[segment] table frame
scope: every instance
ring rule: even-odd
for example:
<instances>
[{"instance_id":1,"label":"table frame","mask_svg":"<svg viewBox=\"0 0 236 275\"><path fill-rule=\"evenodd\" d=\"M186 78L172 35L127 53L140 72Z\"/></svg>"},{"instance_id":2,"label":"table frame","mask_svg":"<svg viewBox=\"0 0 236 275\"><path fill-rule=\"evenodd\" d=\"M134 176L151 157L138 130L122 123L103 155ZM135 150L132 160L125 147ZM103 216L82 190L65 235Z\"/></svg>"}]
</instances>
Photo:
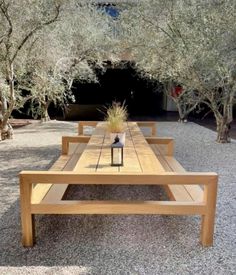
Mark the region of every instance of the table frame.
<instances>
[{"instance_id":1,"label":"table frame","mask_svg":"<svg viewBox=\"0 0 236 275\"><path fill-rule=\"evenodd\" d=\"M21 171L20 176L21 219L22 221L22 242L24 246L32 246L35 241L35 236L34 215L37 214L152 214L175 215L201 215L203 219L202 221L201 240L202 244L209 245L212 243L212 231L214 231L214 220L216 200L217 184L218 177L216 173L207 173L185 172L181 173L169 172L136 172L134 173L120 172L114 175L113 173L95 172L88 173L73 171ZM59 200L55 200L45 203L32 203L32 194L35 183L46 184L67 184L90 185L92 184L101 185L168 185L173 184L178 185L200 185L204 186L204 197L203 201L196 202L176 201L117 201L113 200L105 201L91 201ZM61 150L64 154L68 153L69 141L65 139ZM71 142L79 142L89 137L71 137Z\"/></svg>"}]
</instances>

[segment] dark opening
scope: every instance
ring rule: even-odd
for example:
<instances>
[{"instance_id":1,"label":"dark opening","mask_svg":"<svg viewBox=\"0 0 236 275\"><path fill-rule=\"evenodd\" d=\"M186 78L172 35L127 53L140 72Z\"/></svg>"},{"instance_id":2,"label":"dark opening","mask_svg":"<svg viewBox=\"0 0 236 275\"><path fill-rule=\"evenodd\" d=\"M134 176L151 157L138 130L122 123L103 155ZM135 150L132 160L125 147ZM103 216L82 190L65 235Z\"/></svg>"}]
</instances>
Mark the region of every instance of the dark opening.
<instances>
[{"instance_id":1,"label":"dark opening","mask_svg":"<svg viewBox=\"0 0 236 275\"><path fill-rule=\"evenodd\" d=\"M65 117L68 119L102 119L102 113L97 109L102 109L104 105L110 105L114 101L125 102L128 108L129 116L155 116L162 113L162 100L163 95L162 91L162 87L160 83L151 81L149 79L141 77L130 63L122 66L112 67L108 67L105 73L98 72L99 83L74 83L73 93L74 93L76 99L76 103L70 105L70 110Z\"/></svg>"}]
</instances>

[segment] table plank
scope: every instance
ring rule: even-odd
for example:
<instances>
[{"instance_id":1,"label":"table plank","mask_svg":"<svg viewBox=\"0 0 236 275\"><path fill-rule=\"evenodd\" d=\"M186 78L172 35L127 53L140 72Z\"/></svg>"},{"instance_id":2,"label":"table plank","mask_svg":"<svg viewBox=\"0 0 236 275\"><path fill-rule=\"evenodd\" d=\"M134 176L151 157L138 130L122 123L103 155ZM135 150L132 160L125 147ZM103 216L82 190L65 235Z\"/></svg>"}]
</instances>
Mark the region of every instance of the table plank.
<instances>
[{"instance_id":1,"label":"table plank","mask_svg":"<svg viewBox=\"0 0 236 275\"><path fill-rule=\"evenodd\" d=\"M131 135L128 124L127 122L126 129L126 142L124 148L124 166L122 167L120 167L120 172L142 172L142 169L136 152L134 146L133 142L131 138Z\"/></svg>"},{"instance_id":2,"label":"table plank","mask_svg":"<svg viewBox=\"0 0 236 275\"><path fill-rule=\"evenodd\" d=\"M138 159L141 166L142 170L143 173L147 173L164 172L164 168L157 158L149 145L145 139L140 129L135 122L129 122L128 124L131 136Z\"/></svg>"},{"instance_id":3,"label":"table plank","mask_svg":"<svg viewBox=\"0 0 236 275\"><path fill-rule=\"evenodd\" d=\"M101 150L100 158L98 164L96 171L99 172L108 172L115 173L119 172L119 167L117 167L111 166L111 149L110 144L111 146L110 136L108 132L104 133L104 138ZM99 125L98 126L99 128Z\"/></svg>"},{"instance_id":4,"label":"table plank","mask_svg":"<svg viewBox=\"0 0 236 275\"><path fill-rule=\"evenodd\" d=\"M75 168L76 172L89 173L87 174L96 172L101 173L110 173L115 175L121 172L124 173L152 173L163 172L164 170L162 165L156 157L149 145L146 141L140 129L135 122L128 122L126 125L126 143L124 149L124 167L115 167L111 166L111 151L110 144L111 146L110 136L106 130L105 123L98 123L94 132Z\"/></svg>"},{"instance_id":5,"label":"table plank","mask_svg":"<svg viewBox=\"0 0 236 275\"><path fill-rule=\"evenodd\" d=\"M105 132L104 124L100 123L98 127L95 128L94 132L89 141L77 164L74 170L78 172L79 173L88 173L95 172L97 168L99 162L101 151L103 145Z\"/></svg>"}]
</instances>

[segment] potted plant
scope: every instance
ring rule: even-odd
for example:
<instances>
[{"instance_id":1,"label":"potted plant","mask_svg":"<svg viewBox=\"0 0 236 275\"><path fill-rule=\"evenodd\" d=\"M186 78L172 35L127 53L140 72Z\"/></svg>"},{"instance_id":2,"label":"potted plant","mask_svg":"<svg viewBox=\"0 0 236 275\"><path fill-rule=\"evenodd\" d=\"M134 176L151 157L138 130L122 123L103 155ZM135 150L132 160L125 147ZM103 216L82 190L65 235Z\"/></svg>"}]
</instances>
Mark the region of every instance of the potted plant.
<instances>
[{"instance_id":1,"label":"potted plant","mask_svg":"<svg viewBox=\"0 0 236 275\"><path fill-rule=\"evenodd\" d=\"M105 121L107 122L107 128L110 133L111 142L112 144L117 136L118 136L121 143L124 144L125 144L125 127L124 123L127 119L128 117L127 108L124 103L122 104L121 104L118 102L113 102L111 106L107 108L106 113Z\"/></svg>"}]
</instances>

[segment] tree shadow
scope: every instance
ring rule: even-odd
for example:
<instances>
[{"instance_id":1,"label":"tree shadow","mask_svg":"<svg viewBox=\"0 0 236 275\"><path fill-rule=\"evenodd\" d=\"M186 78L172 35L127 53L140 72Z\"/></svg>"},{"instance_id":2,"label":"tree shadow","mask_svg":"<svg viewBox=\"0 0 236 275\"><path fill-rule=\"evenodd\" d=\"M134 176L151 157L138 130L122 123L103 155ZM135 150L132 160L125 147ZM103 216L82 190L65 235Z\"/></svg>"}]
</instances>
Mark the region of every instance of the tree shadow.
<instances>
[{"instance_id":1,"label":"tree shadow","mask_svg":"<svg viewBox=\"0 0 236 275\"><path fill-rule=\"evenodd\" d=\"M20 171L25 170L46 170L50 168L55 161L59 156L61 151L58 145L50 145L48 146L32 147L22 148L24 149L12 147L13 148L7 148L7 150L2 150L0 157L1 177L1 181L6 184L10 182L15 178L17 178ZM5 167L9 167L6 169Z\"/></svg>"},{"instance_id":2,"label":"tree shadow","mask_svg":"<svg viewBox=\"0 0 236 275\"><path fill-rule=\"evenodd\" d=\"M163 261L167 254L172 257L176 252L176 245L180 250L187 243L190 248L197 246L199 234L197 224L198 220L193 218L150 215L36 215L36 228L37 244L32 248L24 248L21 244L20 210L19 199L15 200L11 193L1 194L0 201L5 210L0 219L0 266L10 266L14 267L33 266L84 266L94 274L101 274L106 270L123 270L122 260L128 266L142 266L143 261L148 261L151 268L158 258ZM66 195L74 197L78 195L83 198L95 197L101 199L111 199L114 195L119 199L154 199L158 199L160 188L156 186L89 186L76 186L77 190L73 191L74 185ZM45 170L51 166L49 159L59 153L57 146L47 146L43 148L29 148L26 157L32 157L32 162L25 164L23 158L20 165L3 170L2 181L12 184L18 191L18 174L20 170ZM11 160L18 161L20 149L10 153ZM41 158L46 162L39 165L36 160ZM165 247L160 254L159 247ZM171 252L174 247L175 252ZM186 231L186 222L188 226Z\"/></svg>"},{"instance_id":3,"label":"tree shadow","mask_svg":"<svg viewBox=\"0 0 236 275\"><path fill-rule=\"evenodd\" d=\"M24 248L21 244L20 211L19 199L10 206L0 220L0 241L1 245L0 262L0 266L59 266L78 265L92 268L95 274L104 268L114 268L114 263L119 266L120 261L124 256L127 261L134 260L133 264L146 255L156 258L158 254L158 247L163 247L167 242L170 247L165 251L171 256L170 248L177 245L179 249L185 246L184 243L196 248L196 244L198 236L196 228L196 220L187 218L147 215L75 215L37 215L36 222L37 244L32 248ZM184 225L187 221L190 229L186 231ZM194 242L190 239L191 234L195 234ZM180 241L184 232L184 242ZM108 255L112 262L105 259ZM170 238L173 242L169 242Z\"/></svg>"},{"instance_id":4,"label":"tree shadow","mask_svg":"<svg viewBox=\"0 0 236 275\"><path fill-rule=\"evenodd\" d=\"M31 124L25 126L20 128L17 132L25 134L28 133L44 132L46 133L49 132L61 132L70 131L73 133L77 133L77 127L78 123L76 122L62 122L58 123L58 121L49 121L51 122L43 123L37 123L37 125Z\"/></svg>"}]
</instances>

